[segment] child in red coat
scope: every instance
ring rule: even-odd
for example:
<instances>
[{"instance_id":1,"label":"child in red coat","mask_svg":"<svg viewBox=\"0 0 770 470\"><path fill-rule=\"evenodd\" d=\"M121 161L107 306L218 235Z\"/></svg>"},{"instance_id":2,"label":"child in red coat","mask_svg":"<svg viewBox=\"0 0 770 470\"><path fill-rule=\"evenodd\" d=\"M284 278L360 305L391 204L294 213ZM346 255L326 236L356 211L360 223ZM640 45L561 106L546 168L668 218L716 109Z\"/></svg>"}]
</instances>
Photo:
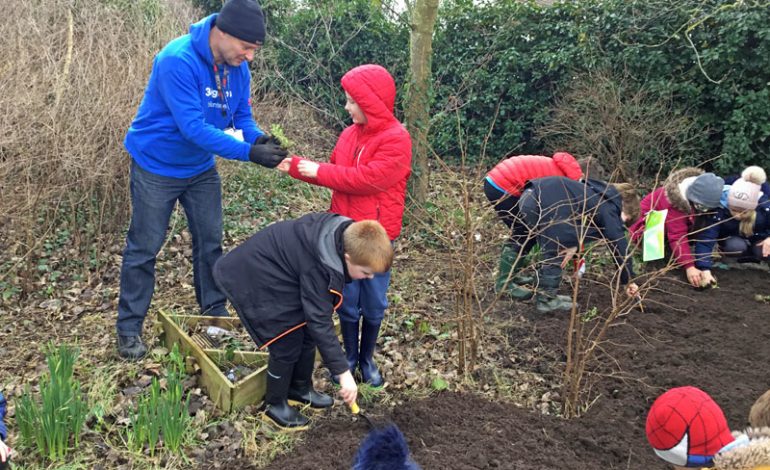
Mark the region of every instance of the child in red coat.
<instances>
[{"instance_id":1,"label":"child in red coat","mask_svg":"<svg viewBox=\"0 0 770 470\"><path fill-rule=\"evenodd\" d=\"M407 183L411 170L411 139L409 133L393 114L396 95L395 82L386 69L378 65L368 64L353 68L340 79L347 99L345 107L354 123L345 129L339 137L328 163L314 161L297 156L284 160L278 168L295 178L332 189L331 211L351 218L357 221L369 219L380 221L392 241L401 233ZM343 293L344 299L339 311L343 341L350 370L360 369L363 381L381 387L383 379L373 359L378 333L388 304L386 294L391 276L389 271L368 279L355 281L346 285Z\"/></svg>"}]
</instances>

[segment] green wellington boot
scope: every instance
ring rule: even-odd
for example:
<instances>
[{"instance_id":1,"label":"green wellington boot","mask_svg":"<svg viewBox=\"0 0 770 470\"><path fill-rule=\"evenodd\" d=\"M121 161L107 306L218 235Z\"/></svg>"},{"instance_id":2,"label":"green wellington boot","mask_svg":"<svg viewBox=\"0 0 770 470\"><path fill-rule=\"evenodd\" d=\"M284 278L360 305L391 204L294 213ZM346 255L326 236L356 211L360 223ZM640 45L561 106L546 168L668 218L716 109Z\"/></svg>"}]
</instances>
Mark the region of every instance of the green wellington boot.
<instances>
[{"instance_id":1,"label":"green wellington boot","mask_svg":"<svg viewBox=\"0 0 770 470\"><path fill-rule=\"evenodd\" d=\"M524 286L526 284L532 284L535 279L531 276L525 276L517 272L524 263L522 259L518 259L520 250L513 245L506 243L502 249L498 276L496 280L495 287L496 292L501 292L517 300L528 300L534 295L534 291ZM511 274L511 280L508 279L509 273Z\"/></svg>"},{"instance_id":2,"label":"green wellington boot","mask_svg":"<svg viewBox=\"0 0 770 470\"><path fill-rule=\"evenodd\" d=\"M561 276L541 276L536 297L536 308L539 313L546 313L561 310L571 310L573 306L572 299L567 296L558 294L558 290L561 280Z\"/></svg>"}]
</instances>

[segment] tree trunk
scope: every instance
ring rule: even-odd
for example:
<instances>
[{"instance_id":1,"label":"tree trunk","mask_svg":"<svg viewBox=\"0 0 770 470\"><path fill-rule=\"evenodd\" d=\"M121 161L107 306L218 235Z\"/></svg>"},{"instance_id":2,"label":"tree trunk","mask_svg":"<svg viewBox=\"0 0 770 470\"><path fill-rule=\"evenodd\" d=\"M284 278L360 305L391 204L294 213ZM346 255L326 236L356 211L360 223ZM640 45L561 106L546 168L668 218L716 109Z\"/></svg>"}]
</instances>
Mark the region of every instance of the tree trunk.
<instances>
[{"instance_id":1,"label":"tree trunk","mask_svg":"<svg viewBox=\"0 0 770 470\"><path fill-rule=\"evenodd\" d=\"M438 10L439 0L415 0L410 6L410 79L405 108L405 117L406 125L411 135L413 145L412 168L412 176L410 180L409 191L416 205L421 206L426 201L428 192L430 175L428 134L430 125L430 117L432 69L431 65L432 53L432 38Z\"/></svg>"}]
</instances>

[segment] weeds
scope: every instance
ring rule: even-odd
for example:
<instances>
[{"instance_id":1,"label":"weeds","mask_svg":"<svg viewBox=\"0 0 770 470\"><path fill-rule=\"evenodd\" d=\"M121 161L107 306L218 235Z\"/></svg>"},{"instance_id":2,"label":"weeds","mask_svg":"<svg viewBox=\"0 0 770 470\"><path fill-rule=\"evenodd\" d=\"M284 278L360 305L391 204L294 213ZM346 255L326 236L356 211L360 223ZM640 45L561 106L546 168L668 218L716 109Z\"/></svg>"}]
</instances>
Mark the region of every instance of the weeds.
<instances>
[{"instance_id":1,"label":"weeds","mask_svg":"<svg viewBox=\"0 0 770 470\"><path fill-rule=\"evenodd\" d=\"M40 384L40 403L35 403L28 387L19 404L17 410L17 421L23 445L37 450L40 455L54 462L63 459L70 447L72 441L77 449L82 428L89 413L87 403L81 395L79 382L73 379L74 364L78 354L78 350L65 344L56 348L50 342L46 356L49 372Z\"/></svg>"}]
</instances>

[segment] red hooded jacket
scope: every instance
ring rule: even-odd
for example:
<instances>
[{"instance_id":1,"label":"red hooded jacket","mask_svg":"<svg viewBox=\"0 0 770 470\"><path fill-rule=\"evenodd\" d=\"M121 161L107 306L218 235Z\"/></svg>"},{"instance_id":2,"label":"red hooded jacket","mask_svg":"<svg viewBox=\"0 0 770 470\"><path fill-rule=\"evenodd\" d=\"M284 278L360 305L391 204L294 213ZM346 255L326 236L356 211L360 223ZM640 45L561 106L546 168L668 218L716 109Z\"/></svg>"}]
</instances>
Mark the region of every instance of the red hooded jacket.
<instances>
[{"instance_id":1,"label":"red hooded jacket","mask_svg":"<svg viewBox=\"0 0 770 470\"><path fill-rule=\"evenodd\" d=\"M528 181L539 178L553 176L561 176L578 181L583 175L581 168L573 156L565 152L556 152L552 158L535 155L523 155L510 157L497 164L487 175L494 185L513 196L520 196L524 187Z\"/></svg>"},{"instance_id":2,"label":"red hooded jacket","mask_svg":"<svg viewBox=\"0 0 770 470\"><path fill-rule=\"evenodd\" d=\"M395 82L387 70L378 65L366 64L354 68L346 73L341 80L342 86L363 111L367 119L366 124L354 124L343 130L331 155L329 163L321 163L316 178L306 178L299 174L297 166L302 157L293 156L289 173L292 177L333 190L330 211L357 220L377 220L383 225L391 240L395 239L401 232L406 193L407 180L411 172L412 143L409 133L393 114L396 92Z\"/></svg>"}]
</instances>

